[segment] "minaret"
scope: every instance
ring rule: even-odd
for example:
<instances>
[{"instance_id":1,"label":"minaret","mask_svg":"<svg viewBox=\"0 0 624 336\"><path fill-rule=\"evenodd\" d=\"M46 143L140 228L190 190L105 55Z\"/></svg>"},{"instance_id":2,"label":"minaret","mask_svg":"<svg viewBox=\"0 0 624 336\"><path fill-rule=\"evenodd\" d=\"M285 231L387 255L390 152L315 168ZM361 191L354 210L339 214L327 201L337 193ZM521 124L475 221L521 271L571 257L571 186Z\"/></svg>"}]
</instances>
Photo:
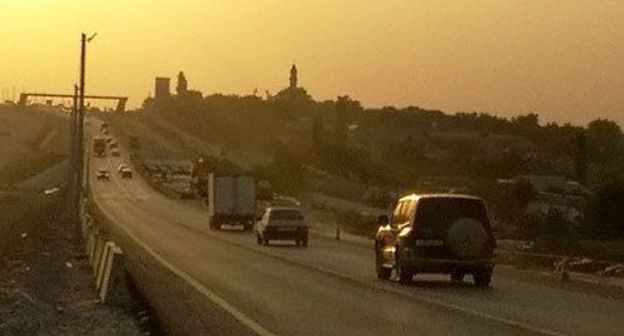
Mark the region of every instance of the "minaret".
<instances>
[{"instance_id":1,"label":"minaret","mask_svg":"<svg viewBox=\"0 0 624 336\"><path fill-rule=\"evenodd\" d=\"M188 91L188 84L184 74L181 70L178 75L178 77L176 91L179 96L181 96L185 95Z\"/></svg>"},{"instance_id":2,"label":"minaret","mask_svg":"<svg viewBox=\"0 0 624 336\"><path fill-rule=\"evenodd\" d=\"M295 64L293 64L290 71L290 89L294 89L297 88L298 74L297 68Z\"/></svg>"}]
</instances>

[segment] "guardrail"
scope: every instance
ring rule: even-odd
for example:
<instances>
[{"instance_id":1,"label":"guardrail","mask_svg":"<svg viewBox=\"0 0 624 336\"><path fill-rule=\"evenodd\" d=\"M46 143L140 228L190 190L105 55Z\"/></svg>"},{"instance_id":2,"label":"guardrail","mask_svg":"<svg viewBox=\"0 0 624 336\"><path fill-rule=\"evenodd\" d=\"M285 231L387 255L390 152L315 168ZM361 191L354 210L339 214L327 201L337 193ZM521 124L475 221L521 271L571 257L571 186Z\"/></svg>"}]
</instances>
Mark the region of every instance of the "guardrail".
<instances>
[{"instance_id":1,"label":"guardrail","mask_svg":"<svg viewBox=\"0 0 624 336\"><path fill-rule=\"evenodd\" d=\"M102 303L115 306L128 307L134 305L134 299L130 296L128 279L126 276L124 252L102 229L96 220L89 213L94 210L92 206L84 210L81 222L82 235L85 243L85 250L89 263L92 267L94 279L94 286Z\"/></svg>"},{"instance_id":2,"label":"guardrail","mask_svg":"<svg viewBox=\"0 0 624 336\"><path fill-rule=\"evenodd\" d=\"M147 245L142 242L120 223L116 223L95 200L93 194L89 192L87 204L91 216L106 232L104 237L114 237L124 248L125 256L124 260L125 270L131 277L131 284L148 303L150 311L153 311L158 318L158 325L163 329L165 334L197 336L202 336L207 334L224 335L261 335L274 336L207 288L163 258ZM90 243L91 248L96 250L92 253L97 259L97 247Z\"/></svg>"}]
</instances>

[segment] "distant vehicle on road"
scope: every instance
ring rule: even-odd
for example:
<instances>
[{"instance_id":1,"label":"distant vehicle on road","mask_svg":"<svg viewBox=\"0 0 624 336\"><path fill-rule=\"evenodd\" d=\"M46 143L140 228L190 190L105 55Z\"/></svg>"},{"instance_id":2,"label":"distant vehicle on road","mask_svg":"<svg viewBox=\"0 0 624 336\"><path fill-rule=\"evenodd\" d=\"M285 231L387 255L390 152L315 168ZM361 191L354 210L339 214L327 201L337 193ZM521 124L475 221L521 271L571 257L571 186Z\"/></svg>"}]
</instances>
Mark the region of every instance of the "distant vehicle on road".
<instances>
[{"instance_id":1,"label":"distant vehicle on road","mask_svg":"<svg viewBox=\"0 0 624 336\"><path fill-rule=\"evenodd\" d=\"M118 148L114 148L112 149L111 150L111 155L114 157L120 157L120 152Z\"/></svg>"},{"instance_id":2,"label":"distant vehicle on road","mask_svg":"<svg viewBox=\"0 0 624 336\"><path fill-rule=\"evenodd\" d=\"M54 188L44 190L43 194L44 193L46 195L53 195L61 191L62 190L58 187L54 187Z\"/></svg>"},{"instance_id":3,"label":"distant vehicle on road","mask_svg":"<svg viewBox=\"0 0 624 336\"><path fill-rule=\"evenodd\" d=\"M209 224L211 229L219 229L224 225L242 225L244 230L251 230L256 216L256 205L255 182L254 178L250 176L238 175L222 175L208 174L208 182L207 197L209 217Z\"/></svg>"},{"instance_id":4,"label":"distant vehicle on road","mask_svg":"<svg viewBox=\"0 0 624 336\"><path fill-rule=\"evenodd\" d=\"M191 187L186 187L188 188L184 188L180 193L180 199L191 199L196 198L196 195Z\"/></svg>"},{"instance_id":5,"label":"distant vehicle on road","mask_svg":"<svg viewBox=\"0 0 624 336\"><path fill-rule=\"evenodd\" d=\"M118 165L117 170L120 174L121 173L123 169L128 168L129 168L126 164L122 163Z\"/></svg>"},{"instance_id":6,"label":"distant vehicle on road","mask_svg":"<svg viewBox=\"0 0 624 336\"><path fill-rule=\"evenodd\" d=\"M255 229L256 237L258 245L268 245L271 240L293 240L297 246L308 246L308 226L301 211L297 208L291 207L270 207L265 210L256 223Z\"/></svg>"},{"instance_id":7,"label":"distant vehicle on road","mask_svg":"<svg viewBox=\"0 0 624 336\"><path fill-rule=\"evenodd\" d=\"M94 137L93 140L93 150L94 156L99 157L105 157L106 155L106 142L105 138L101 137Z\"/></svg>"},{"instance_id":8,"label":"distant vehicle on road","mask_svg":"<svg viewBox=\"0 0 624 336\"><path fill-rule=\"evenodd\" d=\"M101 169L97 171L96 172L96 176L97 180L102 180L109 181L110 179L110 175L107 169Z\"/></svg>"},{"instance_id":9,"label":"distant vehicle on road","mask_svg":"<svg viewBox=\"0 0 624 336\"><path fill-rule=\"evenodd\" d=\"M118 148L119 146L118 147L118 142L114 140L109 143L109 148L113 149L114 148Z\"/></svg>"},{"instance_id":10,"label":"distant vehicle on road","mask_svg":"<svg viewBox=\"0 0 624 336\"><path fill-rule=\"evenodd\" d=\"M298 200L292 197L286 196L275 196L271 202L272 207L273 206L281 206L296 207L300 207L302 203Z\"/></svg>"},{"instance_id":11,"label":"distant vehicle on road","mask_svg":"<svg viewBox=\"0 0 624 336\"><path fill-rule=\"evenodd\" d=\"M122 178L131 178L133 177L133 173L130 167L125 167L120 170L120 174Z\"/></svg>"},{"instance_id":12,"label":"distant vehicle on road","mask_svg":"<svg viewBox=\"0 0 624 336\"><path fill-rule=\"evenodd\" d=\"M409 283L417 273L435 273L450 274L452 281L462 281L467 274L472 274L476 287L488 287L491 281L494 266L493 253L496 243L492 231L486 206L479 197L450 194L434 195L411 195L401 198L397 203L390 219L382 219L375 237L376 271L379 279L390 279L393 269L402 283Z\"/></svg>"}]
</instances>

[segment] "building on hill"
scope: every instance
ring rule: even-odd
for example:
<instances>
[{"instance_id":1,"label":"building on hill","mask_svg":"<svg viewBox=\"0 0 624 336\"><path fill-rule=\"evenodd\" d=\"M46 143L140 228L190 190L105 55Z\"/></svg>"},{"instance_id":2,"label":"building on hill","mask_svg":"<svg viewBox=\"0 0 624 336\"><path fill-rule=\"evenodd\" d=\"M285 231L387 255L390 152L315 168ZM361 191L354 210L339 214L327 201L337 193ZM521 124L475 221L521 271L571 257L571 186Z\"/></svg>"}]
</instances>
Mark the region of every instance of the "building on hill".
<instances>
[{"instance_id":1,"label":"building on hill","mask_svg":"<svg viewBox=\"0 0 624 336\"><path fill-rule=\"evenodd\" d=\"M197 102L203 100L203 92L196 90L192 90L188 88L188 82L186 78L184 72L180 71L177 78L177 84L176 88L177 98L189 102Z\"/></svg>"},{"instance_id":2,"label":"building on hill","mask_svg":"<svg viewBox=\"0 0 624 336\"><path fill-rule=\"evenodd\" d=\"M167 77L156 77L155 82L155 92L153 97L149 97L145 99L142 105L143 108L148 110L154 107L164 110L179 111L181 114L187 112L200 105L203 100L203 95L201 91L195 90L190 90L188 87L188 82L183 71L178 72L175 95L172 96L171 89L171 80Z\"/></svg>"},{"instance_id":3,"label":"building on hill","mask_svg":"<svg viewBox=\"0 0 624 336\"><path fill-rule=\"evenodd\" d=\"M170 96L170 78L166 77L156 77L155 82L155 92L154 99L158 100Z\"/></svg>"},{"instance_id":4,"label":"building on hill","mask_svg":"<svg viewBox=\"0 0 624 336\"><path fill-rule=\"evenodd\" d=\"M287 88L282 90L275 95L270 98L274 100L291 101L297 102L310 101L312 98L304 88L298 86L298 70L295 64L293 64L290 70L289 85Z\"/></svg>"},{"instance_id":5,"label":"building on hill","mask_svg":"<svg viewBox=\"0 0 624 336\"><path fill-rule=\"evenodd\" d=\"M521 175L509 180L498 180L498 184L517 190L519 185L531 186L525 206L524 213L544 220L550 216L559 216L568 223L576 225L581 224L590 199L592 195L591 192L576 181L571 181L562 176L536 175Z\"/></svg>"}]
</instances>

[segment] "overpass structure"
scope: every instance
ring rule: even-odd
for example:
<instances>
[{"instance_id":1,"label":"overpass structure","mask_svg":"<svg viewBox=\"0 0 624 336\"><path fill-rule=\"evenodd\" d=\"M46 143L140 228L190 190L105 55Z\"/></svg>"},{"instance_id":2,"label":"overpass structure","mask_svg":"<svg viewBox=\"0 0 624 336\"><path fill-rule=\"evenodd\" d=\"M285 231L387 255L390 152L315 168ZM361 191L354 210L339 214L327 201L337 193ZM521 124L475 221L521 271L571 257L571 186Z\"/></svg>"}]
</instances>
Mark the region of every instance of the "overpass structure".
<instances>
[{"instance_id":1,"label":"overpass structure","mask_svg":"<svg viewBox=\"0 0 624 336\"><path fill-rule=\"evenodd\" d=\"M117 96L93 95L86 95L84 99L97 100L117 100L117 105L115 111L120 113L125 111L126 105L129 97ZM75 95L69 94L62 94L40 93L21 93L20 96L19 104L23 106L27 104L29 97L58 98L69 98L73 99Z\"/></svg>"}]
</instances>

